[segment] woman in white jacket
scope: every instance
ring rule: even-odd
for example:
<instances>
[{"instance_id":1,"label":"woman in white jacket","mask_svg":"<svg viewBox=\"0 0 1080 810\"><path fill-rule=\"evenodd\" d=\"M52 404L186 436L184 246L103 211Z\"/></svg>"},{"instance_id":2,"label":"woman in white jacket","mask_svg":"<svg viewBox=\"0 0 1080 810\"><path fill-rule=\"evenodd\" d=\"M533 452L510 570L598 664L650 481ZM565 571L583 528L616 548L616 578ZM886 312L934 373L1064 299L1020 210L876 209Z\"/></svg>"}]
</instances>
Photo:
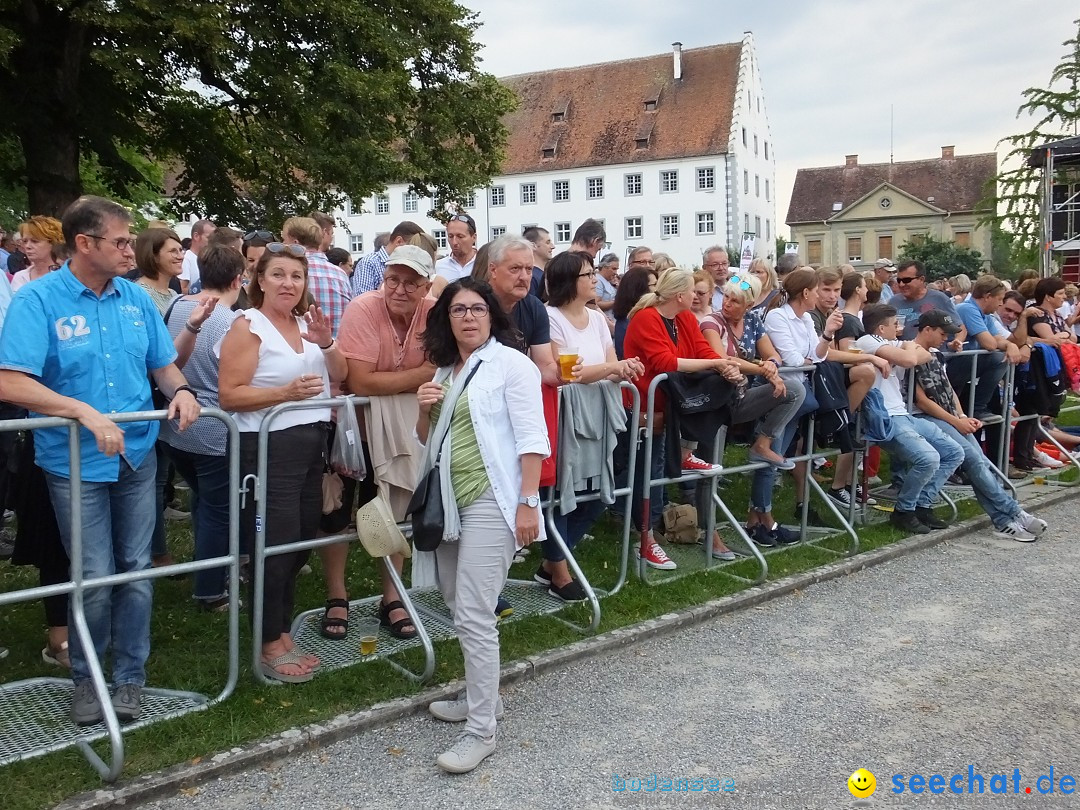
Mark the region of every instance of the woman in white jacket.
<instances>
[{"instance_id":1,"label":"woman in white jacket","mask_svg":"<svg viewBox=\"0 0 1080 810\"><path fill-rule=\"evenodd\" d=\"M544 537L539 505L540 464L550 451L544 419L539 372L533 361L516 349L515 331L487 283L465 278L448 285L429 315L423 341L428 358L438 369L433 381L419 386L417 435L427 446L421 477L427 474L441 450L440 473L449 476L449 498L444 494L444 538L436 552L439 587L454 619L466 666L466 697L433 703L429 708L434 717L450 722L467 721L465 730L453 747L438 757L437 764L450 773L468 773L494 751L496 720L502 713L499 698L499 643L494 609L516 549Z\"/></svg>"}]
</instances>

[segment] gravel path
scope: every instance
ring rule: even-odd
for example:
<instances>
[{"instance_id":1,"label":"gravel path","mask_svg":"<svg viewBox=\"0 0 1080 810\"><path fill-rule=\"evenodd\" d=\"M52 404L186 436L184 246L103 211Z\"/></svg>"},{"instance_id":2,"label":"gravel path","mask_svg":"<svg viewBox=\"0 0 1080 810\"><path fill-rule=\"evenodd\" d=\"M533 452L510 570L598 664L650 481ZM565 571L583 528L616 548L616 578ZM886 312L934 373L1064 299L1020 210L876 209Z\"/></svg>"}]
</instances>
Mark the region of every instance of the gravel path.
<instances>
[{"instance_id":1,"label":"gravel path","mask_svg":"<svg viewBox=\"0 0 1080 810\"><path fill-rule=\"evenodd\" d=\"M741 613L731 615L507 688L497 752L469 776L450 777L438 771L433 758L452 743L457 729L424 716L411 718L260 771L239 774L150 805L158 810L269 808L420 808L424 810L613 807L838 808L856 806L971 808L992 800L994 808L1080 806L1080 796L1062 796L1060 778L1068 773L1080 780L1079 655L1073 634L1078 614L1080 498L1047 509L1050 532L1035 545L999 540L986 533L936 547ZM719 792L615 792L612 781L651 776L716 780ZM966 791L969 764L982 775L989 795L992 773L1006 774L1009 796L952 796L946 781L959 772L958 787ZM945 795L893 795L893 774L944 774ZM846 787L847 776L861 766L875 773L879 787L873 798L856 804ZM1054 770L1054 794L1040 797L1036 777ZM1020 795L1013 795L1013 778L1018 767Z\"/></svg>"}]
</instances>

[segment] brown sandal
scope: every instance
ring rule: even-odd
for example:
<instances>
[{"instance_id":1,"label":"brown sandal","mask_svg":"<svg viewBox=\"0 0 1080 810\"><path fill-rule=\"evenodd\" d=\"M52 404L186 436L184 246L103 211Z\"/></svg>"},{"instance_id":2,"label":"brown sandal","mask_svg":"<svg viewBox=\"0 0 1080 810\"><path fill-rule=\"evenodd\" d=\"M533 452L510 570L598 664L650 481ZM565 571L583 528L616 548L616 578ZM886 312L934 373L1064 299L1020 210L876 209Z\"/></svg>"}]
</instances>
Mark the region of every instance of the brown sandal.
<instances>
[{"instance_id":1,"label":"brown sandal","mask_svg":"<svg viewBox=\"0 0 1080 810\"><path fill-rule=\"evenodd\" d=\"M388 603L380 605L379 611L380 625L387 628L391 634L397 638L406 640L415 638L418 634L415 624L407 612L403 604L399 599ZM406 617L393 622L389 618L392 612L399 609L406 612ZM411 631L402 630L405 627L412 627Z\"/></svg>"}]
</instances>

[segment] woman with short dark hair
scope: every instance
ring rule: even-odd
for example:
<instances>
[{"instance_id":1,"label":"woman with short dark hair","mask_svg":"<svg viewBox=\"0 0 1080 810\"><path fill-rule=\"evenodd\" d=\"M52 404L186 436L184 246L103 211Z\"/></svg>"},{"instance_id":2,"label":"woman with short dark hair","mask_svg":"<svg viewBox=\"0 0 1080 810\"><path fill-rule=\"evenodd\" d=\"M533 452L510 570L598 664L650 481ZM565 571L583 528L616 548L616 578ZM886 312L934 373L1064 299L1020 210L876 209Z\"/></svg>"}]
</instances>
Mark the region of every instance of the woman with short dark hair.
<instances>
[{"instance_id":1,"label":"woman with short dark hair","mask_svg":"<svg viewBox=\"0 0 1080 810\"><path fill-rule=\"evenodd\" d=\"M623 359L623 345L629 322L628 314L643 296L654 291L657 283L657 274L652 268L634 267L624 273L618 287L611 312L615 320L613 341L617 357Z\"/></svg>"}]
</instances>

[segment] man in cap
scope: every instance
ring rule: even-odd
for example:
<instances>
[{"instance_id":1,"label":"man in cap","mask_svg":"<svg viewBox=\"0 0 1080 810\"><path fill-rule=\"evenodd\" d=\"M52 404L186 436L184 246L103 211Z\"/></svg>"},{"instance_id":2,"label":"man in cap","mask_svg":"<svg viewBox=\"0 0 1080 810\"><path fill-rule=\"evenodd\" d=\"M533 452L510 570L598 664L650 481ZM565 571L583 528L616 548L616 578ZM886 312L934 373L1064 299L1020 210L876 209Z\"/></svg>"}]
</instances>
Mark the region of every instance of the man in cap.
<instances>
[{"instance_id":1,"label":"man in cap","mask_svg":"<svg viewBox=\"0 0 1080 810\"><path fill-rule=\"evenodd\" d=\"M915 343L930 353L929 362L915 366L910 375L916 387L914 401L915 416L933 424L964 450L964 459L960 467L970 480L976 498L991 519L997 536L1024 542L1032 542L1047 529L1046 522L1023 510L1020 504L1006 491L998 474L974 437L983 425L978 418L965 415L962 403L952 386L938 347L954 336L959 328L949 315L936 309L920 315Z\"/></svg>"},{"instance_id":2,"label":"man in cap","mask_svg":"<svg viewBox=\"0 0 1080 810\"><path fill-rule=\"evenodd\" d=\"M892 280L896 273L895 265L892 259L882 258L874 262L873 269L875 276L882 285L881 303L888 303L894 293L890 285L890 281Z\"/></svg>"}]
</instances>

